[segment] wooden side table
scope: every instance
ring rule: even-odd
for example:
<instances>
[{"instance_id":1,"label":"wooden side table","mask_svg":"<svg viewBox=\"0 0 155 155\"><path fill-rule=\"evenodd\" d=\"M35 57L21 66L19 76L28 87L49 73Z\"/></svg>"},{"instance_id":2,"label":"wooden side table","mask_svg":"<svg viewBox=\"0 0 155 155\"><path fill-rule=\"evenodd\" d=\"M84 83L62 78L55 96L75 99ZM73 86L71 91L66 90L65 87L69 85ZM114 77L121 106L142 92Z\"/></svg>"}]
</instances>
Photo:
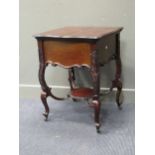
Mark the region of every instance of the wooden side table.
<instances>
[{"instance_id":1,"label":"wooden side table","mask_svg":"<svg viewBox=\"0 0 155 155\"><path fill-rule=\"evenodd\" d=\"M47 120L48 119L49 109L47 102L47 97L50 96L55 99L61 100L64 98L59 98L53 95L45 80L45 70L48 64L51 64L53 67L58 65L69 70L69 79L71 90L71 96L74 100L78 97L91 98L92 100L91 106L94 108L95 116L95 123L97 131L99 133L100 123L100 105L101 107L100 98L100 76L99 67L107 63L111 60L115 60L116 64L116 70L115 77L110 88L111 92L113 88L117 88L116 97L116 102L119 108L121 107L120 96L122 88L122 83L120 79L121 73L121 69L120 46L120 33L123 28L121 27L116 28L110 27L66 27L54 30L35 35L38 43L40 65L39 70L39 79L41 86L42 90L41 97L42 102L45 108L45 113L43 114ZM90 71L93 83L93 88L76 88L75 83L76 76L75 78L74 70L77 66L77 68L83 67L87 67Z\"/></svg>"}]
</instances>

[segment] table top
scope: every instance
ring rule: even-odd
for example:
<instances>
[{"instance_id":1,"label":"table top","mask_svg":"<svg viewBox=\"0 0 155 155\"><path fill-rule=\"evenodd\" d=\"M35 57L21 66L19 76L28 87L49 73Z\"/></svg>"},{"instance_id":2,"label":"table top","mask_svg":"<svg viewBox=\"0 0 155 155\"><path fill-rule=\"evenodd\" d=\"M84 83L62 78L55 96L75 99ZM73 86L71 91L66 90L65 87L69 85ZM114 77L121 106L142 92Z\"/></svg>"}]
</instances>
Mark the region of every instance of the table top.
<instances>
[{"instance_id":1,"label":"table top","mask_svg":"<svg viewBox=\"0 0 155 155\"><path fill-rule=\"evenodd\" d=\"M50 38L75 38L92 39L98 39L105 36L115 33L119 32L124 28L120 27L62 27L64 28L55 29L50 31L44 32L33 36L36 38L43 38L41 37Z\"/></svg>"}]
</instances>

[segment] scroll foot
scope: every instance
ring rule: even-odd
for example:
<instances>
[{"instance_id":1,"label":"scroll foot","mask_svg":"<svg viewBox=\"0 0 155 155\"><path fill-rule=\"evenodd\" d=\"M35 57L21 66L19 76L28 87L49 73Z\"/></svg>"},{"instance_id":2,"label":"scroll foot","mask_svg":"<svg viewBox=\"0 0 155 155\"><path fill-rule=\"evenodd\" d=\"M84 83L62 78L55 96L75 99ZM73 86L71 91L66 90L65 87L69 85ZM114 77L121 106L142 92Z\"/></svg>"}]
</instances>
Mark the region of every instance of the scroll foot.
<instances>
[{"instance_id":1,"label":"scroll foot","mask_svg":"<svg viewBox=\"0 0 155 155\"><path fill-rule=\"evenodd\" d=\"M44 111L43 116L46 118L43 120L47 121L48 119L48 117L49 113L45 112Z\"/></svg>"},{"instance_id":2,"label":"scroll foot","mask_svg":"<svg viewBox=\"0 0 155 155\"><path fill-rule=\"evenodd\" d=\"M49 120L48 119L49 111L49 107L47 103L47 97L48 97L46 93L44 92L42 93L41 94L41 99L43 104L45 108L45 112L43 114L44 118L45 116L45 121Z\"/></svg>"},{"instance_id":3,"label":"scroll foot","mask_svg":"<svg viewBox=\"0 0 155 155\"><path fill-rule=\"evenodd\" d=\"M78 102L78 100L74 98L71 99L75 102Z\"/></svg>"},{"instance_id":4,"label":"scroll foot","mask_svg":"<svg viewBox=\"0 0 155 155\"><path fill-rule=\"evenodd\" d=\"M97 133L101 133L100 128L100 124L96 123L96 131Z\"/></svg>"},{"instance_id":5,"label":"scroll foot","mask_svg":"<svg viewBox=\"0 0 155 155\"><path fill-rule=\"evenodd\" d=\"M113 80L112 83L112 87L111 85L110 91L114 90L113 89L113 88L117 88L116 95L116 102L119 109L120 109L121 111L123 102L122 99L122 82L119 80Z\"/></svg>"},{"instance_id":6,"label":"scroll foot","mask_svg":"<svg viewBox=\"0 0 155 155\"><path fill-rule=\"evenodd\" d=\"M120 110L122 110L122 102L123 104L122 97L122 88L118 88L118 89L116 93L116 102L119 109Z\"/></svg>"},{"instance_id":7,"label":"scroll foot","mask_svg":"<svg viewBox=\"0 0 155 155\"><path fill-rule=\"evenodd\" d=\"M100 133L100 125L101 127L100 122L100 102L97 100L93 100L93 102L95 113L95 117L94 117L96 129L97 133Z\"/></svg>"}]
</instances>

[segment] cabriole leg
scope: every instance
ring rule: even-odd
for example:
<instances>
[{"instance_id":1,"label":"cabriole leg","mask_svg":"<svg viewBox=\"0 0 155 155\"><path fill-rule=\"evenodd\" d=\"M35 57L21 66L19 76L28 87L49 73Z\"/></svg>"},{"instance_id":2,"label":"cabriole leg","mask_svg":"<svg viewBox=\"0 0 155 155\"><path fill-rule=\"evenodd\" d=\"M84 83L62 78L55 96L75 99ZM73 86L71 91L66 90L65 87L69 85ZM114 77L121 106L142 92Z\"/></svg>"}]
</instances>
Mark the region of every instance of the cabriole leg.
<instances>
[{"instance_id":1,"label":"cabriole leg","mask_svg":"<svg viewBox=\"0 0 155 155\"><path fill-rule=\"evenodd\" d=\"M72 90L76 87L75 84L75 73L74 68L69 68L68 70L69 78L68 78L71 90ZM78 99L72 98L72 100L76 102L77 100Z\"/></svg>"},{"instance_id":2,"label":"cabriole leg","mask_svg":"<svg viewBox=\"0 0 155 155\"><path fill-rule=\"evenodd\" d=\"M70 78L68 78L71 89L73 89L75 86L75 75L74 68L70 68L68 69L69 77Z\"/></svg>"},{"instance_id":3,"label":"cabriole leg","mask_svg":"<svg viewBox=\"0 0 155 155\"><path fill-rule=\"evenodd\" d=\"M122 88L122 83L120 87L119 85L117 88L116 97L116 102L118 106L118 107L121 111L122 108L122 105L123 101L122 103L120 96L121 98Z\"/></svg>"},{"instance_id":4,"label":"cabriole leg","mask_svg":"<svg viewBox=\"0 0 155 155\"><path fill-rule=\"evenodd\" d=\"M92 104L94 108L95 117L94 115L94 117L96 129L97 133L100 133L100 110L101 104L99 100L100 88L100 76L99 69L99 65L97 61L97 53L98 52L94 51L92 53L92 61L91 72L94 88L94 93L93 97Z\"/></svg>"},{"instance_id":5,"label":"cabriole leg","mask_svg":"<svg viewBox=\"0 0 155 155\"><path fill-rule=\"evenodd\" d=\"M93 100L92 103L93 101L94 109L95 116L94 119L97 133L100 133L100 125L101 127L100 120L100 107L101 105L99 100Z\"/></svg>"},{"instance_id":6,"label":"cabriole leg","mask_svg":"<svg viewBox=\"0 0 155 155\"><path fill-rule=\"evenodd\" d=\"M113 88L117 88L116 95L116 102L119 109L122 109L122 103L123 103L121 99L122 91L122 82L119 80L113 80L112 83L112 85L110 89L111 89L111 92Z\"/></svg>"},{"instance_id":7,"label":"cabriole leg","mask_svg":"<svg viewBox=\"0 0 155 155\"><path fill-rule=\"evenodd\" d=\"M116 69L115 78L112 82L112 85L110 89L112 92L113 88L117 88L116 97L116 102L118 106L119 109L121 109L122 102L120 97L122 93L122 83L120 79L121 78L121 74L122 68L120 54L120 37L118 33L116 36L116 52L115 59Z\"/></svg>"},{"instance_id":8,"label":"cabriole leg","mask_svg":"<svg viewBox=\"0 0 155 155\"><path fill-rule=\"evenodd\" d=\"M45 117L45 121L47 121L49 113L49 107L47 103L47 97L50 96L51 92L50 94L50 89L47 85L45 81L45 78L44 77L46 65L42 64L40 64L39 71L39 81L41 85L42 91L41 96L41 100L44 106L45 109L45 113L44 111L43 115Z\"/></svg>"},{"instance_id":9,"label":"cabriole leg","mask_svg":"<svg viewBox=\"0 0 155 155\"><path fill-rule=\"evenodd\" d=\"M45 112L43 114L44 118L45 116L45 121L49 120L48 119L49 111L49 107L47 103L47 94L44 92L42 92L41 95L41 99L43 104L45 108Z\"/></svg>"}]
</instances>

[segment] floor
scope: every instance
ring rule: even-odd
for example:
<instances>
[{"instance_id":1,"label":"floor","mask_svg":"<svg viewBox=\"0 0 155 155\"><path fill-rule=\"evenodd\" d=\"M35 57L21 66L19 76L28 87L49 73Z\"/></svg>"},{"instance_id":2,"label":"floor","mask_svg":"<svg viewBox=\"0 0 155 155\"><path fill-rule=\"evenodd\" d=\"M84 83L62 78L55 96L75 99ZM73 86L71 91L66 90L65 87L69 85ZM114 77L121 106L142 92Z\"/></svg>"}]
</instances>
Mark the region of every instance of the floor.
<instances>
[{"instance_id":1,"label":"floor","mask_svg":"<svg viewBox=\"0 0 155 155\"><path fill-rule=\"evenodd\" d=\"M49 121L47 122L43 121L42 113L44 109L40 100L28 100L20 99L20 119L19 123L20 127L20 155L134 155L135 147L134 138L135 140L134 121L135 123L134 111L135 103L124 103L122 111L118 110L115 103L105 103L102 105L101 116L101 120L102 124L101 129L101 134L97 134L96 131L93 118L93 109L89 107L85 101L73 102L70 99L65 101L57 101L50 99L48 100L51 112L49 116Z\"/></svg>"}]
</instances>

